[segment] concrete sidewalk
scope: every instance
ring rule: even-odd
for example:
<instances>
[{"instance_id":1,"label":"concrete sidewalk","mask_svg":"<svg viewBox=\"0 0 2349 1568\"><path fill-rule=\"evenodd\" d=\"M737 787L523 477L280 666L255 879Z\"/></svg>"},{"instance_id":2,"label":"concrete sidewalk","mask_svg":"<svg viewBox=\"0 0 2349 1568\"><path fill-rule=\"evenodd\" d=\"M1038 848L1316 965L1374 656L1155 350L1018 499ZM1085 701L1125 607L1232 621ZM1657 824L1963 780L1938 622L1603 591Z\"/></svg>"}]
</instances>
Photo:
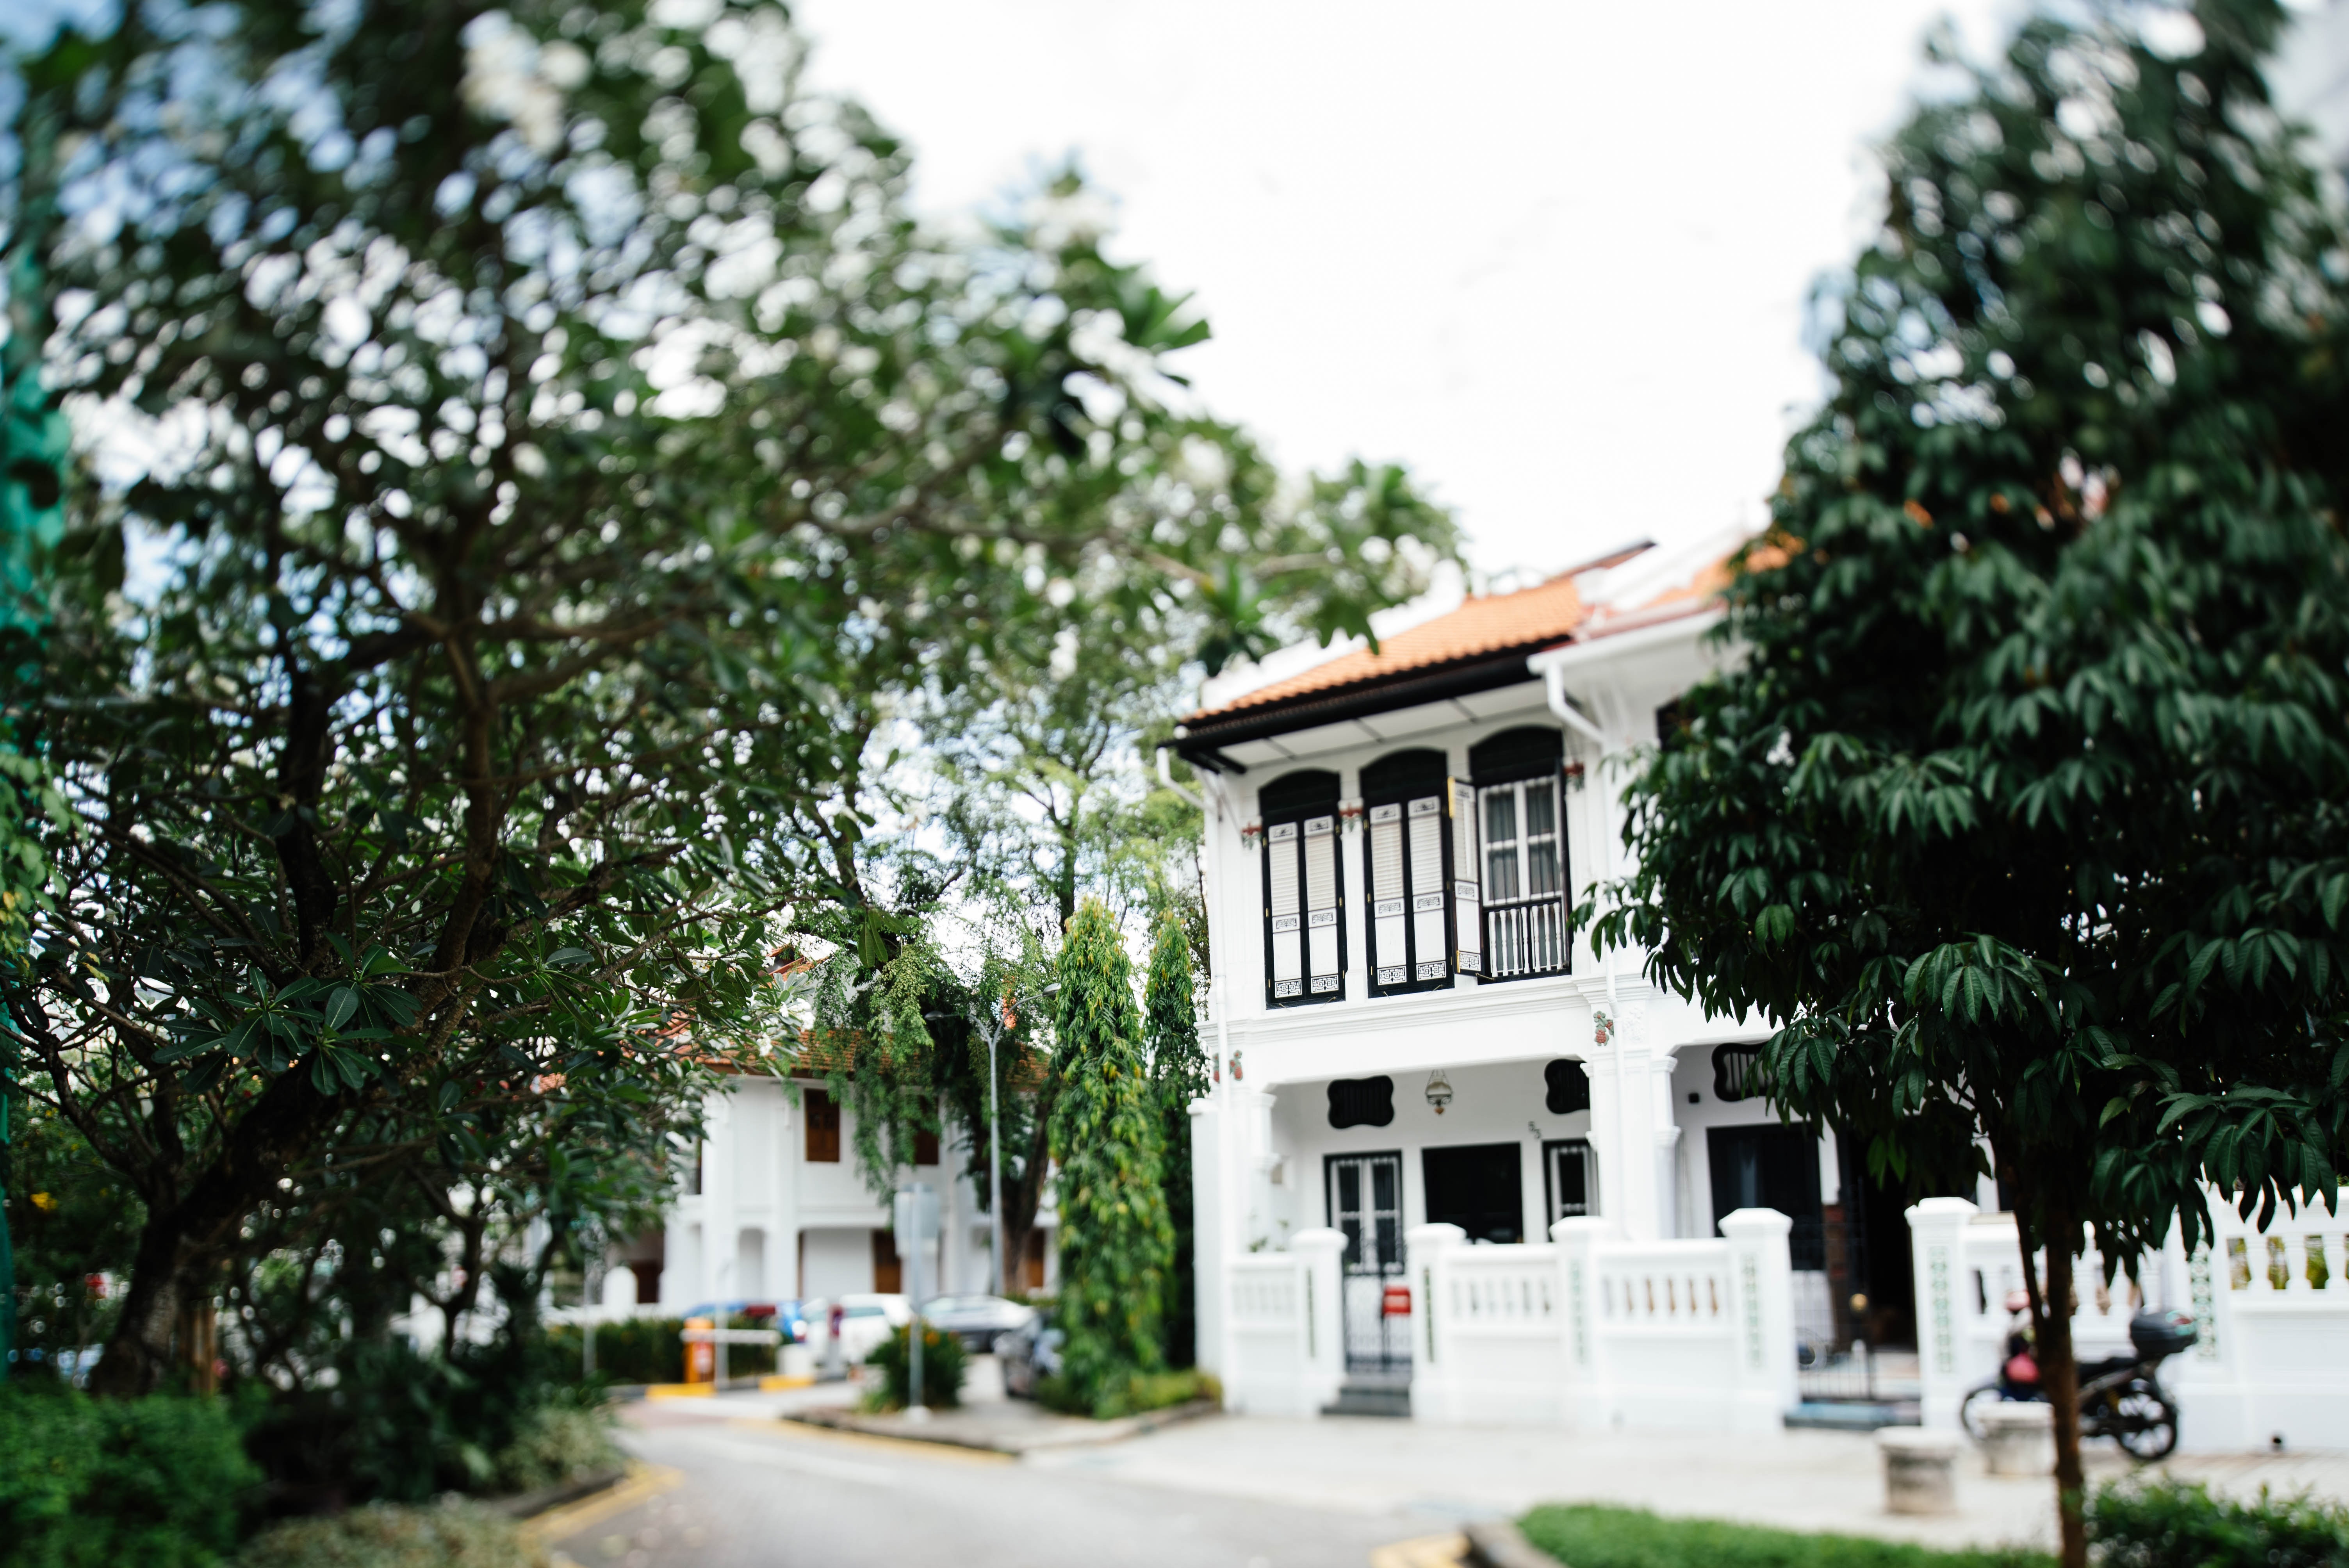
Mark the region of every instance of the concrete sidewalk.
<instances>
[{"instance_id":1,"label":"concrete sidewalk","mask_svg":"<svg viewBox=\"0 0 2349 1568\"><path fill-rule=\"evenodd\" d=\"M1516 1515L1540 1501L1596 1501L1645 1507L1665 1513L1900 1539L1940 1546L2054 1545L2054 1525L2051 1481L1988 1476L1971 1453L1960 1460L1959 1513L1932 1520L1898 1517L1884 1511L1880 1462L1871 1435L1808 1430L1742 1438L1633 1432L1568 1434L1545 1429L1433 1428L1398 1419L1213 1418L1101 1449L1031 1455L1025 1463L1207 1493L1452 1521ZM2236 1492L2306 1491L2349 1501L2349 1455L2178 1459L2161 1469ZM2117 1479L2137 1469L2106 1443L2092 1443L2087 1453L2091 1482Z\"/></svg>"}]
</instances>

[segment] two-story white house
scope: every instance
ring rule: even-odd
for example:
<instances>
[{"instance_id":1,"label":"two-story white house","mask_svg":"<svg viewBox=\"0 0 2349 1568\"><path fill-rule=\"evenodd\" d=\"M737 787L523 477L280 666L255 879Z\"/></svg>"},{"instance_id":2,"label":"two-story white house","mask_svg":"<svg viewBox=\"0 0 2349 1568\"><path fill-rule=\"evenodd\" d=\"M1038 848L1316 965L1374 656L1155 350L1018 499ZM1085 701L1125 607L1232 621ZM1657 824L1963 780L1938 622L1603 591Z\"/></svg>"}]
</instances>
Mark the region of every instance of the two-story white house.
<instances>
[{"instance_id":1,"label":"two-story white house","mask_svg":"<svg viewBox=\"0 0 2349 1568\"><path fill-rule=\"evenodd\" d=\"M713 1303L829 1299L854 1293L910 1291L915 1284L894 1233L889 1206L874 1196L856 1161L854 1111L832 1100L819 1077L782 1078L740 1074L706 1101L704 1140L689 1155L688 1173L662 1225L622 1249L605 1276L605 1305L654 1305L673 1312ZM975 1201L987 1183L983 1167L973 1182L966 1150L953 1140L926 1135L917 1140L912 1179L930 1184L941 1196L940 1237L921 1270L925 1295L991 1292L991 1224ZM1028 1289L1048 1290L1054 1276L1053 1213L1047 1203L1014 1274Z\"/></svg>"},{"instance_id":2,"label":"two-story white house","mask_svg":"<svg viewBox=\"0 0 2349 1568\"><path fill-rule=\"evenodd\" d=\"M1222 1373L1242 1406L1402 1409L1459 1415L1549 1414L1562 1393L1440 1388L1447 1302L1413 1257L1415 1236L1537 1270L1493 1287L1551 1290L1509 1333L1569 1329L1550 1247L1559 1221L1593 1246L1646 1249L1633 1272L1606 1276L1638 1301L1586 1299L1586 1338L1607 1325L1719 1339L1665 1381L1702 1385L1707 1355L1726 1354L1749 1307L1773 1313L1766 1389L1738 1395L1756 1410L1792 1404L1796 1359L1821 1368L1850 1340L1915 1344L1906 1199L1868 1183L1827 1130L1787 1126L1742 1088L1764 1026L1708 1015L1645 981L1636 954L1597 954L1568 916L1594 882L1620 874L1624 767L1713 661L1721 551L1674 557L1642 544L1518 592L1479 597L1366 646L1213 685L1174 745L1204 778L1205 879L1216 964L1209 1036L1218 1082L1195 1115L1202 1361ZM1773 1303L1738 1300L1724 1222L1738 1212L1776 1211L1789 1221L1754 1283ZM1647 1349L1584 1369L1626 1388ZM1298 1260L1334 1247L1335 1290ZM1674 1419L1711 1420L1701 1389ZM1294 1301L1256 1278L1288 1269Z\"/></svg>"}]
</instances>

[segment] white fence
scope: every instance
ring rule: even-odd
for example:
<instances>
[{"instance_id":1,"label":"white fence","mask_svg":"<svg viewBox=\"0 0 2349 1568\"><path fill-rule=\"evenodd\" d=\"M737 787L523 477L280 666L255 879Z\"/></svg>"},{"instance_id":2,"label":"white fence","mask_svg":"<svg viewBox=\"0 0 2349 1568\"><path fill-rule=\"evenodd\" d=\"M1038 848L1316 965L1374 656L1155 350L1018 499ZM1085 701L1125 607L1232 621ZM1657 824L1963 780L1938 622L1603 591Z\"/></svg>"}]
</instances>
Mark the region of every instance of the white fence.
<instances>
[{"instance_id":1,"label":"white fence","mask_svg":"<svg viewBox=\"0 0 2349 1568\"><path fill-rule=\"evenodd\" d=\"M1787 1218L1772 1211L1744 1210L1726 1217L1722 1239L1630 1243L1613 1239L1607 1221L1581 1218L1558 1221L1547 1243L1471 1246L1457 1226L1417 1226L1408 1234L1413 1414L1430 1422L1774 1430L1795 1400ZM1226 1401L1237 1410L1310 1414L1332 1400L1343 1380L1344 1354L1336 1305L1341 1235L1315 1230L1297 1236L1288 1253L1249 1254L1228 1262Z\"/></svg>"},{"instance_id":2,"label":"white fence","mask_svg":"<svg viewBox=\"0 0 2349 1568\"><path fill-rule=\"evenodd\" d=\"M2076 1265L2075 1342L2083 1358L2127 1352L2128 1318L2142 1305L2183 1308L2198 1320L2198 1344L2164 1365L2161 1377L2180 1405L2180 1447L2189 1451L2239 1451L2269 1447L2277 1437L2291 1448L2349 1449L2349 1217L2320 1208L2275 1216L2265 1230L2244 1221L2229 1203L2211 1202L2217 1238L2187 1253L2176 1231L2162 1252L2141 1258L2135 1282L2123 1271L2108 1284L2093 1249ZM2003 1299L2023 1285L2023 1261L2013 1215L1982 1213L1963 1199L1927 1199L1909 1212L1919 1313L1924 1423L1954 1427L1962 1394L1997 1373L2009 1322Z\"/></svg>"}]
</instances>

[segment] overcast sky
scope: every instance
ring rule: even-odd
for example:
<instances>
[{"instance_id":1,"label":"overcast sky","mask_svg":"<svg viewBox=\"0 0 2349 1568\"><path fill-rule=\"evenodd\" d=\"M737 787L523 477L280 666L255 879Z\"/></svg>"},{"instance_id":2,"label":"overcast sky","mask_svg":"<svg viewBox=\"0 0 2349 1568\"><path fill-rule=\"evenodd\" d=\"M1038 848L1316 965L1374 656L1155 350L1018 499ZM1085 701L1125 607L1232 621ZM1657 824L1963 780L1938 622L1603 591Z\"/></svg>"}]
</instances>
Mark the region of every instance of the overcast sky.
<instances>
[{"instance_id":1,"label":"overcast sky","mask_svg":"<svg viewBox=\"0 0 2349 1568\"><path fill-rule=\"evenodd\" d=\"M1920 42L1935 16L1953 15L1971 50L1992 46L2017 11L2011 0L1828 0L1601 5L1578 0L1447 5L1217 0L800 0L795 14L814 39L813 82L856 94L916 148L918 201L941 213L992 201L1072 150L1119 204L1118 254L1150 261L1168 286L1196 291L1216 338L1182 356L1211 408L1255 427L1285 464L1328 466L1351 454L1405 460L1463 520L1478 569L1553 569L1628 537L1686 540L1759 520L1793 412L1819 396L1819 372L1803 347L1803 310L1814 280L1847 261L1878 205L1870 146L1894 128L1922 74Z\"/></svg>"}]
</instances>

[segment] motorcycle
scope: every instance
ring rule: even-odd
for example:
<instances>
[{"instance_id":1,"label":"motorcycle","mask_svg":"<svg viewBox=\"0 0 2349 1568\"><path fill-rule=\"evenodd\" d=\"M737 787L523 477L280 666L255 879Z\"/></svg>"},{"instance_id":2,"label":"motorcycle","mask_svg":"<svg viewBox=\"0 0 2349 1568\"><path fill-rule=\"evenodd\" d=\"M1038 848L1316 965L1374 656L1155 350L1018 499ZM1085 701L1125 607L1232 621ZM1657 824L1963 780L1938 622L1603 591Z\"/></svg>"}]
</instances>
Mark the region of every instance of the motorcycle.
<instances>
[{"instance_id":1,"label":"motorcycle","mask_svg":"<svg viewBox=\"0 0 2349 1568\"><path fill-rule=\"evenodd\" d=\"M2159 1363L2196 1343L2197 1331L2193 1316L2179 1310L2141 1311L2132 1317L2129 1333L2134 1354L2080 1362L2077 1371L2082 1436L2088 1438L2109 1437L2134 1458L2143 1462L2163 1459L2175 1449L2179 1436L2176 1401L2158 1380ZM1966 1431L1978 1441L1983 1435L1981 1409L1999 1402L2044 1400L2028 1318L2028 1297L2018 1290L2005 1303L2012 1316L2004 1360L1998 1377L1969 1392L1961 1404L1960 1419Z\"/></svg>"}]
</instances>

